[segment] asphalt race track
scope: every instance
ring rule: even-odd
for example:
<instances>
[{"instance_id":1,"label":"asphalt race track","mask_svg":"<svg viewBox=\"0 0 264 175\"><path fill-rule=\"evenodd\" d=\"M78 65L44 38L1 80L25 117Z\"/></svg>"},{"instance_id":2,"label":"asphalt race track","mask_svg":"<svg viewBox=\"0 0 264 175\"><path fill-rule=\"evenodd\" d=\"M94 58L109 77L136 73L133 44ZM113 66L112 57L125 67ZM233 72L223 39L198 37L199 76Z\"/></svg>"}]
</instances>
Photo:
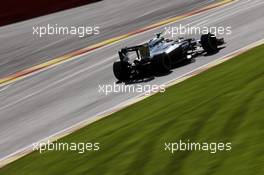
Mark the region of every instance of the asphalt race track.
<instances>
[{"instance_id":1,"label":"asphalt race track","mask_svg":"<svg viewBox=\"0 0 264 175\"><path fill-rule=\"evenodd\" d=\"M69 52L77 50L106 39L121 35L163 19L178 15L188 11L202 7L217 1L217 0L161 0L135 0L131 1L127 0L104 0L99 2L84 6L37 18L27 21L3 27L0 27L0 41L1 45L0 50L0 78L13 73L62 55ZM62 26L100 26L100 35L94 35L82 38L72 35L59 35L45 36L40 39L37 35L33 35L33 27L41 26L45 26L48 24Z\"/></svg>"},{"instance_id":2,"label":"asphalt race track","mask_svg":"<svg viewBox=\"0 0 264 175\"><path fill-rule=\"evenodd\" d=\"M129 38L111 45L94 51L78 58L33 75L1 88L0 93L0 159L14 152L75 124L121 103L138 95L135 93L113 93L106 96L102 93L98 93L99 89L98 85L113 84L116 80L112 72L112 65L114 61L118 59L117 52L121 47L130 46L141 43L151 38L153 34L163 30L164 26ZM170 25L175 26L180 24L194 26L232 26L232 35L224 36L227 43L225 48L215 55L207 56L203 56L196 58L196 62L174 69L172 73L166 76L156 77L152 80L140 84L162 84L178 77L199 67L248 45L264 38L264 2L261 0L241 0L226 6L220 7L192 17L182 20ZM68 45L65 49L70 47L72 45ZM49 54L55 53L52 50Z\"/></svg>"}]
</instances>

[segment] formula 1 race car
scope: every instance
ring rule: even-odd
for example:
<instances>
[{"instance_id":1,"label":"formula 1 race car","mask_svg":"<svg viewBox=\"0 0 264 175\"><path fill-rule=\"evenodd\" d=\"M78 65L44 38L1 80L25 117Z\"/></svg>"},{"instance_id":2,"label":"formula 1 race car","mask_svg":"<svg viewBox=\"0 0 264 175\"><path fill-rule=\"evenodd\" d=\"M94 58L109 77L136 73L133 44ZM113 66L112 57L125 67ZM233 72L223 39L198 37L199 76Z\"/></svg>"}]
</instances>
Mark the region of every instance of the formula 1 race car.
<instances>
[{"instance_id":1,"label":"formula 1 race car","mask_svg":"<svg viewBox=\"0 0 264 175\"><path fill-rule=\"evenodd\" d=\"M122 48L119 52L120 61L114 62L113 67L113 71L116 78L120 81L125 81L133 79L138 77L148 72L158 72L162 73L171 72L172 66L176 64L185 60L189 61L193 61L195 57L203 53L212 54L219 52L219 46L224 44L224 38L216 38L216 36L210 33L202 35L200 41L193 38L188 39L180 38L176 40L167 39L162 36L162 33L158 33L155 37L148 42L144 44L131 47ZM133 52L135 54L129 54Z\"/></svg>"}]
</instances>

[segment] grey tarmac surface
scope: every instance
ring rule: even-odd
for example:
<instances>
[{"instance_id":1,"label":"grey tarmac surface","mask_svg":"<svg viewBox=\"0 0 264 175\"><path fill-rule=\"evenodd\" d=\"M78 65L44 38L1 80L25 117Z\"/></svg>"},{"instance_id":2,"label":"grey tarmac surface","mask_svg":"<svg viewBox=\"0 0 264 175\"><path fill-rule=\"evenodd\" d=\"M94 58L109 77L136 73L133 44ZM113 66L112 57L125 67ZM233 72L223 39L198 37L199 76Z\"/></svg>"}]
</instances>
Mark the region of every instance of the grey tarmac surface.
<instances>
[{"instance_id":1,"label":"grey tarmac surface","mask_svg":"<svg viewBox=\"0 0 264 175\"><path fill-rule=\"evenodd\" d=\"M163 27L137 35L103 48L94 51L79 58L57 66L31 76L0 89L0 159L14 152L64 129L106 110L138 95L137 93L112 93L107 96L99 92L99 85L114 84L116 81L112 72L112 65L114 61L118 59L117 52L121 47L128 46L141 43L151 38L153 34L163 30ZM138 83L144 85L151 85L155 84L159 85L176 78L188 72L250 44L264 38L264 2L261 0L242 0L223 7L218 8L177 22L169 26L176 26L180 24L194 26L232 26L232 34L224 36L227 43L225 48L215 55L207 56L203 56L196 58L196 62L174 69L172 73L166 76L158 77L151 81Z\"/></svg>"},{"instance_id":2,"label":"grey tarmac surface","mask_svg":"<svg viewBox=\"0 0 264 175\"><path fill-rule=\"evenodd\" d=\"M178 15L207 5L213 3L218 0L104 0L99 2L49 15L37 18L23 22L3 27L0 27L0 78L1 78L16 72L52 59L62 55L88 46L113 37L130 32L163 19ZM87 36L83 38L72 35L47 35L41 38L37 35L33 35L33 27L47 26L48 24L52 25L72 27L85 26L100 26L100 35Z\"/></svg>"}]
</instances>

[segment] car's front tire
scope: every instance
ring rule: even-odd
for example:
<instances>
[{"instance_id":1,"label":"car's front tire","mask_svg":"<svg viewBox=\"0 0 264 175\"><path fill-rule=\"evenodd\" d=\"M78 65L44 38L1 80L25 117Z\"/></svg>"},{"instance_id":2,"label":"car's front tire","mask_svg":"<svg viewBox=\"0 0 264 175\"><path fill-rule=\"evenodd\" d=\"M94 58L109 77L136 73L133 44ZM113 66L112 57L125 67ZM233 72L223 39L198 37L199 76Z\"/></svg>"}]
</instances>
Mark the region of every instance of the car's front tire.
<instances>
[{"instance_id":1,"label":"car's front tire","mask_svg":"<svg viewBox=\"0 0 264 175\"><path fill-rule=\"evenodd\" d=\"M204 50L209 54L218 52L219 48L218 50L218 44L216 36L210 33L206 34L205 34L201 36L201 44Z\"/></svg>"}]
</instances>

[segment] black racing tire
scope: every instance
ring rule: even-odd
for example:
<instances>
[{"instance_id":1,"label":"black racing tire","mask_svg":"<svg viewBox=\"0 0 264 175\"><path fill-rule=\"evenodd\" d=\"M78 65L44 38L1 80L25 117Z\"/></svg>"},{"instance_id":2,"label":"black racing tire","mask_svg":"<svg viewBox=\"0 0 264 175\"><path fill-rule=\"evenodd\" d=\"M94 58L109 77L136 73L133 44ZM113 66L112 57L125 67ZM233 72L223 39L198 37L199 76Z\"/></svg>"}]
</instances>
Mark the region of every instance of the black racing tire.
<instances>
[{"instance_id":1,"label":"black racing tire","mask_svg":"<svg viewBox=\"0 0 264 175\"><path fill-rule=\"evenodd\" d=\"M210 33L207 34L205 34L201 36L201 44L204 50L208 53L209 53L209 54L218 52L219 48L218 50L218 45L217 38L215 37L216 36Z\"/></svg>"},{"instance_id":2,"label":"black racing tire","mask_svg":"<svg viewBox=\"0 0 264 175\"><path fill-rule=\"evenodd\" d=\"M129 79L130 77L130 72L128 63L119 61L115 62L114 61L113 67L113 71L116 78L120 81L124 81Z\"/></svg>"},{"instance_id":3,"label":"black racing tire","mask_svg":"<svg viewBox=\"0 0 264 175\"><path fill-rule=\"evenodd\" d=\"M170 71L172 67L172 61L169 55L165 53L164 53L160 55L158 55L155 59L155 66L158 70L158 71L162 73L166 73Z\"/></svg>"}]
</instances>

